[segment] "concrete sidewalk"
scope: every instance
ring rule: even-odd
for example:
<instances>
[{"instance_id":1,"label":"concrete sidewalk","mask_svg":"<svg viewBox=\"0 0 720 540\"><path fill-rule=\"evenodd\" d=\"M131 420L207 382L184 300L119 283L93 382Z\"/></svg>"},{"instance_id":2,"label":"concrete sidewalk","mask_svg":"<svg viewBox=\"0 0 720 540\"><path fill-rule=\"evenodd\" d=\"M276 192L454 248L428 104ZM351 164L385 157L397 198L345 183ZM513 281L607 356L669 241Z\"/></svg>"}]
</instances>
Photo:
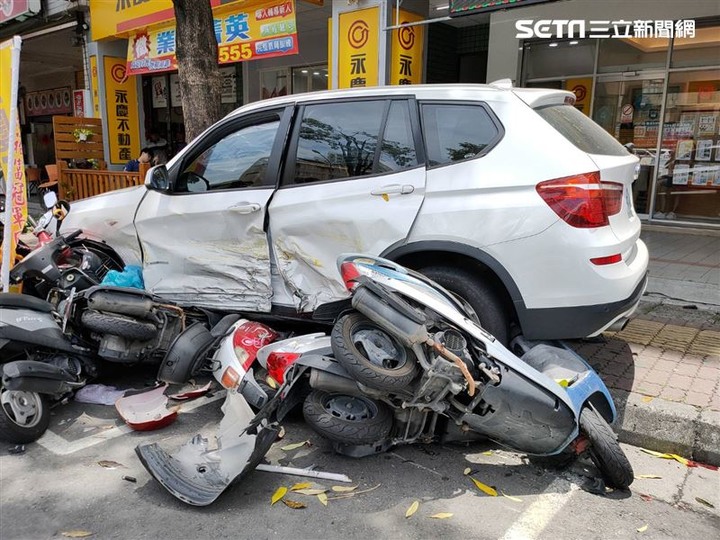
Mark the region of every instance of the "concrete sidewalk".
<instances>
[{"instance_id":1,"label":"concrete sidewalk","mask_svg":"<svg viewBox=\"0 0 720 540\"><path fill-rule=\"evenodd\" d=\"M573 343L575 350L590 362L610 388L619 411L619 419L616 425L621 441L659 451L674 453L703 462L720 465L720 233L701 231L693 233L644 226L642 237L650 250L649 283L646 295L634 316L622 332L607 333L596 339Z\"/></svg>"}]
</instances>

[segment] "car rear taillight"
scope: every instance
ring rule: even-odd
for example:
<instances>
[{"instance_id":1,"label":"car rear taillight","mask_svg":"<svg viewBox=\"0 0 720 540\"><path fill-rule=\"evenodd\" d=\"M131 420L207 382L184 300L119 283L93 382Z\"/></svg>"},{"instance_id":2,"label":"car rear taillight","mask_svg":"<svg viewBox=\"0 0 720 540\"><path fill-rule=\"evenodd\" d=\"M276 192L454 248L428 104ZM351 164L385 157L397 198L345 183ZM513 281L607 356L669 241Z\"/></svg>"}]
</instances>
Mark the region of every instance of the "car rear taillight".
<instances>
[{"instance_id":1,"label":"car rear taillight","mask_svg":"<svg viewBox=\"0 0 720 540\"><path fill-rule=\"evenodd\" d=\"M541 197L559 217L572 226L578 228L595 228L609 225L609 217L620 212L622 206L623 184L612 182L601 182L600 173L596 171L583 174L545 181L538 184L535 189Z\"/></svg>"},{"instance_id":2,"label":"car rear taillight","mask_svg":"<svg viewBox=\"0 0 720 540\"><path fill-rule=\"evenodd\" d=\"M610 256L591 258L590 261L594 264L600 266L614 264L622 261L622 257L621 254L615 254Z\"/></svg>"},{"instance_id":3,"label":"car rear taillight","mask_svg":"<svg viewBox=\"0 0 720 540\"><path fill-rule=\"evenodd\" d=\"M284 374L289 367L301 356L301 353L281 352L273 352L268 356L267 363L267 370L270 377L280 384L283 384L284 380Z\"/></svg>"},{"instance_id":4,"label":"car rear taillight","mask_svg":"<svg viewBox=\"0 0 720 540\"><path fill-rule=\"evenodd\" d=\"M357 278L361 275L358 269L354 263L346 261L342 263L340 268L341 276L346 287L348 291L353 291L357 286Z\"/></svg>"}]
</instances>

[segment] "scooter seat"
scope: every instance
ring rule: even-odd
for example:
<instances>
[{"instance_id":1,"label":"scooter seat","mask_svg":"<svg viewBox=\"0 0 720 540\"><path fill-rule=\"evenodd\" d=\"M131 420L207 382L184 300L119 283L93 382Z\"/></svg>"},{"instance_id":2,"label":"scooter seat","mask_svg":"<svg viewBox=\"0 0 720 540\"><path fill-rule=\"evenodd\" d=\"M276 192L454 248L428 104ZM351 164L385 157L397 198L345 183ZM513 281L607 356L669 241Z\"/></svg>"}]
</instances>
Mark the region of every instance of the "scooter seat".
<instances>
[{"instance_id":1,"label":"scooter seat","mask_svg":"<svg viewBox=\"0 0 720 540\"><path fill-rule=\"evenodd\" d=\"M4 307L21 309L22 308L48 313L55 311L56 307L44 300L32 296L14 293L0 293L0 308Z\"/></svg>"}]
</instances>

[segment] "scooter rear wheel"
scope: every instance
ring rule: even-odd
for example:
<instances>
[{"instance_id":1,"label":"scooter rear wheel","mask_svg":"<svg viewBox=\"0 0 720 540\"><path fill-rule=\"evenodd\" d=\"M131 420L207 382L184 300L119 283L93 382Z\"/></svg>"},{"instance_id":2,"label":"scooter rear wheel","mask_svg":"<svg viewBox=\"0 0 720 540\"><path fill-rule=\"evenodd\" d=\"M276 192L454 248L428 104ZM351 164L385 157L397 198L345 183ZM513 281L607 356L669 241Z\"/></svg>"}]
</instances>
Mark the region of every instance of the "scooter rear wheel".
<instances>
[{"instance_id":1,"label":"scooter rear wheel","mask_svg":"<svg viewBox=\"0 0 720 540\"><path fill-rule=\"evenodd\" d=\"M414 354L386 331L360 313L351 313L340 318L333 327L331 335L331 346L336 360L358 381L372 388L389 391L404 389L417 376L418 368Z\"/></svg>"},{"instance_id":2,"label":"scooter rear wheel","mask_svg":"<svg viewBox=\"0 0 720 540\"><path fill-rule=\"evenodd\" d=\"M632 467L618 442L615 434L612 429L597 411L586 406L582 411L580 417L580 429L587 437L590 443L588 451L593 462L599 470L607 484L612 487L620 489L627 489L633 481L634 475Z\"/></svg>"},{"instance_id":3,"label":"scooter rear wheel","mask_svg":"<svg viewBox=\"0 0 720 540\"><path fill-rule=\"evenodd\" d=\"M0 393L0 439L13 444L23 444L33 442L42 436L48 428L50 420L49 406L45 397L35 392L17 391L2 389Z\"/></svg>"},{"instance_id":4,"label":"scooter rear wheel","mask_svg":"<svg viewBox=\"0 0 720 540\"><path fill-rule=\"evenodd\" d=\"M313 390L304 401L303 411L306 422L316 431L328 439L351 445L361 445L374 443L387 438L392 427L393 418L389 409L385 404L363 397Z\"/></svg>"}]
</instances>

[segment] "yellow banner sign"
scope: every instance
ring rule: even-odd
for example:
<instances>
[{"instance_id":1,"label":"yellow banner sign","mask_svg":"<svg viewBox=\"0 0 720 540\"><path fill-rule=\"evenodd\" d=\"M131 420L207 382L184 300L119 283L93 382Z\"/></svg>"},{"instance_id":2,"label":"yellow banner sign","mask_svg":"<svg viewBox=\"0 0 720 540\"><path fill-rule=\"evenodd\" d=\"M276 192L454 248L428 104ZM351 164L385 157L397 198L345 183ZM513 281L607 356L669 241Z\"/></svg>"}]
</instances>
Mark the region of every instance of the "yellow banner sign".
<instances>
[{"instance_id":1,"label":"yellow banner sign","mask_svg":"<svg viewBox=\"0 0 720 540\"><path fill-rule=\"evenodd\" d=\"M171 20L174 18L173 0L90 0L90 14L92 39L96 41L105 38L123 35L136 29Z\"/></svg>"},{"instance_id":2,"label":"yellow banner sign","mask_svg":"<svg viewBox=\"0 0 720 540\"><path fill-rule=\"evenodd\" d=\"M220 64L234 63L248 60L270 58L298 53L298 43L294 0L277 0L273 2L256 3L241 10L237 7L219 8L214 11L215 34L218 44L218 60ZM129 38L127 63L129 75L161 72L177 69L176 48L176 29L174 23L156 26L136 32Z\"/></svg>"},{"instance_id":3,"label":"yellow banner sign","mask_svg":"<svg viewBox=\"0 0 720 540\"><path fill-rule=\"evenodd\" d=\"M592 78L579 78L575 79L567 79L565 85L565 89L571 91L575 94L575 107L588 116L590 116L590 107L592 95L592 86L593 82Z\"/></svg>"},{"instance_id":4,"label":"yellow banner sign","mask_svg":"<svg viewBox=\"0 0 720 540\"><path fill-rule=\"evenodd\" d=\"M374 7L365 9L339 14L338 88L348 88L372 86L377 86L379 79L379 55L378 51L380 27L379 7Z\"/></svg>"},{"instance_id":5,"label":"yellow banner sign","mask_svg":"<svg viewBox=\"0 0 720 540\"><path fill-rule=\"evenodd\" d=\"M22 144L16 100L13 99L13 78L17 81L17 77L10 76L12 72L19 70L19 52L20 42L19 37L0 44L0 80L0 167L6 195L12 185L12 198L6 200L6 208L10 209L11 231L12 236L9 249L3 249L4 254L11 265L15 258L15 248L27 220L27 209L26 186ZM12 152L12 163L8 162ZM8 272L6 267L3 273Z\"/></svg>"},{"instance_id":6,"label":"yellow banner sign","mask_svg":"<svg viewBox=\"0 0 720 540\"><path fill-rule=\"evenodd\" d=\"M105 102L107 111L110 157L110 164L124 164L128 161L138 157L140 149L138 103L135 78L128 78L126 71L126 62L124 58L104 57Z\"/></svg>"},{"instance_id":7,"label":"yellow banner sign","mask_svg":"<svg viewBox=\"0 0 720 540\"><path fill-rule=\"evenodd\" d=\"M392 39L390 73L390 84L395 85L418 84L422 83L423 69L424 30L421 25L404 27L392 31ZM423 17L401 9L399 24L404 24L421 21ZM396 21L393 17L393 26Z\"/></svg>"},{"instance_id":8,"label":"yellow banner sign","mask_svg":"<svg viewBox=\"0 0 720 540\"><path fill-rule=\"evenodd\" d=\"M100 118L100 106L99 85L99 81L97 57L96 55L91 55L90 58L91 85L93 109L93 116L96 118Z\"/></svg>"}]
</instances>

